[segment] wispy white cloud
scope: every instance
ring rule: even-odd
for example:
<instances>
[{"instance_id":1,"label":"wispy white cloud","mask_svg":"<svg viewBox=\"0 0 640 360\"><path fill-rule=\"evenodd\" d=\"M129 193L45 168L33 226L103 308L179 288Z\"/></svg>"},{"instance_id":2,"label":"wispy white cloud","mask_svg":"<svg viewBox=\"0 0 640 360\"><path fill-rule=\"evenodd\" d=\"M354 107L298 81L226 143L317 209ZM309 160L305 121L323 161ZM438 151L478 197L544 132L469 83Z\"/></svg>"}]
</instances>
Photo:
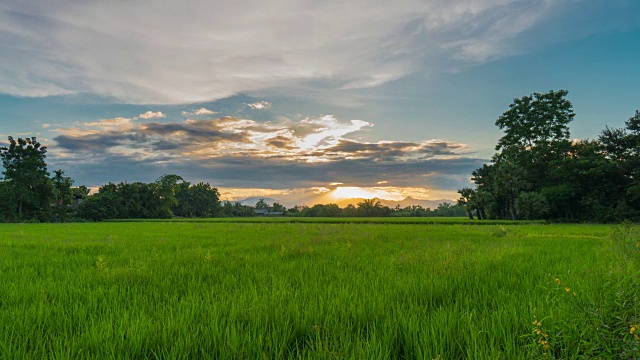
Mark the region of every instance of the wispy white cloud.
<instances>
[{"instance_id":1,"label":"wispy white cloud","mask_svg":"<svg viewBox=\"0 0 640 360\"><path fill-rule=\"evenodd\" d=\"M270 102L264 101L259 101L257 102L246 104L249 108L256 110L262 110L269 109L273 106L272 105Z\"/></svg>"},{"instance_id":2,"label":"wispy white cloud","mask_svg":"<svg viewBox=\"0 0 640 360\"><path fill-rule=\"evenodd\" d=\"M148 111L144 113L139 115L138 117L144 119L149 120L147 119L161 118L165 118L166 116L165 114L160 111L156 112L150 111Z\"/></svg>"},{"instance_id":3,"label":"wispy white cloud","mask_svg":"<svg viewBox=\"0 0 640 360\"><path fill-rule=\"evenodd\" d=\"M216 3L213 12L211 2L199 0L157 4L149 2L71 2L63 0L53 0L44 2L3 2L0 7L0 53L4 54L0 67L0 92L23 96L40 96L85 92L108 96L130 103L193 103L214 100L240 93L249 93L271 89L295 89L317 87L327 89L353 89L377 86L416 72L441 71L447 67L482 62L525 50L515 39L523 33L535 28L564 2L551 0L518 1L514 0L433 0L429 1L409 0L377 3L340 1L335 0L316 3L282 0L275 3L261 1Z\"/></svg>"},{"instance_id":4,"label":"wispy white cloud","mask_svg":"<svg viewBox=\"0 0 640 360\"><path fill-rule=\"evenodd\" d=\"M200 108L192 111L184 111L183 110L182 115L186 116L190 116L197 115L195 116L208 115L212 115L218 113L216 112L203 107Z\"/></svg>"}]
</instances>

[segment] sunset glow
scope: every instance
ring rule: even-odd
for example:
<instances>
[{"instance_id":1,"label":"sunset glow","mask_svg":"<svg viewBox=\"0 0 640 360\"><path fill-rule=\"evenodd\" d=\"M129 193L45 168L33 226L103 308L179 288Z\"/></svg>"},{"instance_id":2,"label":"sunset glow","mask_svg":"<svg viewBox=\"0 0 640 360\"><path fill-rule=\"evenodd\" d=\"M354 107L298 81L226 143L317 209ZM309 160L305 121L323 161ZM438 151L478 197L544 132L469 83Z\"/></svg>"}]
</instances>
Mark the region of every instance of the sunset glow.
<instances>
[{"instance_id":1,"label":"sunset glow","mask_svg":"<svg viewBox=\"0 0 640 360\"><path fill-rule=\"evenodd\" d=\"M359 198L368 199L375 198L387 200L402 200L404 196L397 194L393 194L387 191L375 189L371 189L358 187L338 187L330 193L331 197L335 198L337 200L350 199L355 198Z\"/></svg>"}]
</instances>

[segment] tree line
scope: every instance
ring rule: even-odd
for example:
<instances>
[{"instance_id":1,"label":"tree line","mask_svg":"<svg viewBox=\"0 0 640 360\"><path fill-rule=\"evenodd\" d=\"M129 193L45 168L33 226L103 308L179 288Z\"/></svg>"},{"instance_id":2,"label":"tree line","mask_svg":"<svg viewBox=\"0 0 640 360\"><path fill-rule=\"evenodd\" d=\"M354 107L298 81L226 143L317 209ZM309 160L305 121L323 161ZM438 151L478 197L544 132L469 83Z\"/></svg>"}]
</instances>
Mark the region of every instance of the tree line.
<instances>
[{"instance_id":1,"label":"tree line","mask_svg":"<svg viewBox=\"0 0 640 360\"><path fill-rule=\"evenodd\" d=\"M316 204L312 206L297 206L287 209L287 216L314 217L416 217L458 217L465 216L465 210L463 206L456 204L451 204L446 202L439 204L436 209L425 208L419 205L415 205L403 207L399 205L393 208L382 204L379 200L375 199L364 199L355 205L349 204L342 208L335 204Z\"/></svg>"},{"instance_id":2,"label":"tree line","mask_svg":"<svg viewBox=\"0 0 640 360\"><path fill-rule=\"evenodd\" d=\"M27 221L44 222L61 222L73 220L89 220L151 218L169 218L174 216L189 217L213 217L220 213L219 191L206 183L191 184L178 175L163 175L157 181L150 183L137 182L131 183L109 183L100 187L96 193L92 195L86 186L73 187L74 181L61 170L55 170L52 175L47 171L46 157L47 149L35 137L14 139L10 135L8 147L0 147L0 156L3 168L3 178L0 182L0 221L7 222Z\"/></svg>"},{"instance_id":3,"label":"tree line","mask_svg":"<svg viewBox=\"0 0 640 360\"><path fill-rule=\"evenodd\" d=\"M28 221L39 222L96 221L111 219L136 219L184 217L246 217L264 214L255 210L267 209L269 214L309 217L370 216L464 216L464 209L461 205L442 204L435 210L419 206L390 208L382 205L378 199L366 199L359 203L341 208L335 204L319 204L312 206L295 206L288 209L276 202L270 206L260 199L255 206L244 205L238 202L220 201L220 195L217 188L203 182L192 184L175 174L163 175L153 182L109 183L102 186L92 195L86 186L73 186L74 182L63 170L55 170L51 175L47 169L46 158L47 148L39 143L35 137L15 139L9 136L9 145L0 149L4 177L0 183L0 222L19 222Z\"/></svg>"},{"instance_id":4,"label":"tree line","mask_svg":"<svg viewBox=\"0 0 640 360\"><path fill-rule=\"evenodd\" d=\"M596 139L570 139L569 125L575 115L566 90L535 94L516 99L496 121L496 126L505 132L495 147L496 152L490 162L472 172L472 180L475 184L475 188L466 187L457 191L460 195L459 204L464 206L468 217L472 219L544 219L557 221L621 222L627 220L636 221L640 219L640 111L628 119L624 128L604 128Z\"/></svg>"}]
</instances>

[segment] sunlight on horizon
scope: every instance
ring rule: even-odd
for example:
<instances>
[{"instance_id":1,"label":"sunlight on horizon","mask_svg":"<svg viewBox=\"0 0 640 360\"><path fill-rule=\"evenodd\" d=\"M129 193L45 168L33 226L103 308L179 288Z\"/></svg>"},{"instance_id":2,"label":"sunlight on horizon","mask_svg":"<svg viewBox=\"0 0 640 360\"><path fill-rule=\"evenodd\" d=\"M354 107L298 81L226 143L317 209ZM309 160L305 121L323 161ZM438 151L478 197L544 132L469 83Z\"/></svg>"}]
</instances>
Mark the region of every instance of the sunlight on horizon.
<instances>
[{"instance_id":1,"label":"sunlight on horizon","mask_svg":"<svg viewBox=\"0 0 640 360\"><path fill-rule=\"evenodd\" d=\"M401 200L405 197L399 194L392 194L388 192L383 190L373 189L367 189L359 187L338 187L328 194L333 198L339 200L357 198L363 198L367 199L376 198L384 200Z\"/></svg>"}]
</instances>

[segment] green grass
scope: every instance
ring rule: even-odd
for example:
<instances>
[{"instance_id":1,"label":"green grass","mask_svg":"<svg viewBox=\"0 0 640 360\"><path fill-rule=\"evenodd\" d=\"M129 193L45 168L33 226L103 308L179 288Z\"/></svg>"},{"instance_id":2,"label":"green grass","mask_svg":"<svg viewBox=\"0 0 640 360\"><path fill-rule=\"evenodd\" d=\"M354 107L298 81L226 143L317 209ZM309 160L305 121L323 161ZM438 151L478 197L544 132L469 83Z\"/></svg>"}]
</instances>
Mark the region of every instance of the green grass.
<instances>
[{"instance_id":1,"label":"green grass","mask_svg":"<svg viewBox=\"0 0 640 360\"><path fill-rule=\"evenodd\" d=\"M471 220L465 217L323 217L232 217L230 218L183 218L161 219L130 219L104 220L107 222L199 222L224 223L304 223L343 224L444 224L448 225L452 224L477 225L515 225L538 224L544 224L545 220L520 220L516 221L508 220Z\"/></svg>"},{"instance_id":2,"label":"green grass","mask_svg":"<svg viewBox=\"0 0 640 360\"><path fill-rule=\"evenodd\" d=\"M201 222L154 222L63 224L5 224L0 227L0 359L51 358L177 358L246 359L313 358L501 359L553 357L569 358L606 353L604 342L579 334L594 317L583 304L595 304L604 310L602 295L618 283L609 280L612 274L627 274L637 268L634 258L612 262L616 252L612 225L571 225L471 226L459 224L371 224L281 223L271 220L259 223ZM541 320L548 331L551 349L543 350L532 333L534 319ZM635 346L626 323L621 325L624 340ZM626 294L640 293L637 282L630 281ZM563 297L565 283L577 296ZM637 319L639 310L633 307L626 319ZM562 280L562 286L556 286L554 278ZM635 236L636 227L626 228Z\"/></svg>"}]
</instances>

